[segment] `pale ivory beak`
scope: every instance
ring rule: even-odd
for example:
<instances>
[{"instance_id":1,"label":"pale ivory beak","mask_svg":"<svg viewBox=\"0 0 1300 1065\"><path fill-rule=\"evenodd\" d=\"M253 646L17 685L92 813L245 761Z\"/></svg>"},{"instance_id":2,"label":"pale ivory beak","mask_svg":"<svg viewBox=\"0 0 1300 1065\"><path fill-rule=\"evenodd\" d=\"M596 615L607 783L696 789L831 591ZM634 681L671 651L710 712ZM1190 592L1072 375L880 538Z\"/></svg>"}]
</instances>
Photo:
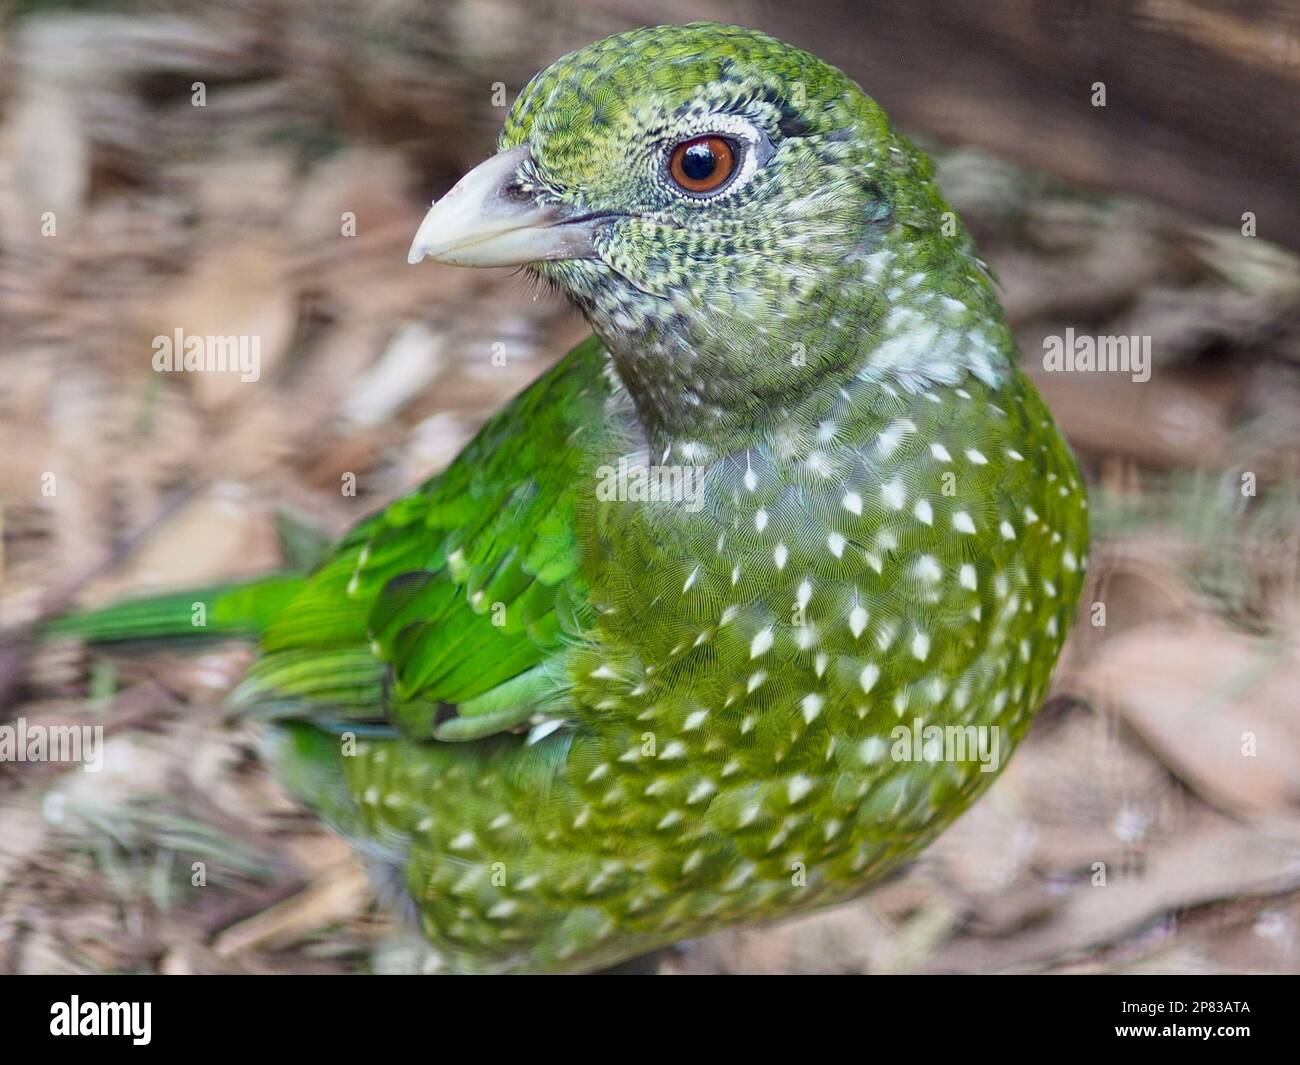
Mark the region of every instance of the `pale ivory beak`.
<instances>
[{"instance_id":1,"label":"pale ivory beak","mask_svg":"<svg viewBox=\"0 0 1300 1065\"><path fill-rule=\"evenodd\" d=\"M595 216L560 205L541 205L510 192L521 164L531 157L527 147L516 147L493 156L466 174L441 200L434 203L420 225L408 255L408 263L415 264L427 257L448 264L480 267L513 266L545 260L590 258L596 255L592 240L596 228L605 216Z\"/></svg>"}]
</instances>

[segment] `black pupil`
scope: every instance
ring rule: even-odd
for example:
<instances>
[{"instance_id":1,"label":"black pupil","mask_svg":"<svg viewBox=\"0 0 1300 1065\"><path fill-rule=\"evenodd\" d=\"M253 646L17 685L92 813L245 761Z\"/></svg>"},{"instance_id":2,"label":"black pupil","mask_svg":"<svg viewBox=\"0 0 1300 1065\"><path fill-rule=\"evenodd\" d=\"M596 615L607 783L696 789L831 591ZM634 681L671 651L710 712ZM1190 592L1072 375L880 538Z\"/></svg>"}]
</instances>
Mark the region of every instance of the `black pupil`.
<instances>
[{"instance_id":1,"label":"black pupil","mask_svg":"<svg viewBox=\"0 0 1300 1065\"><path fill-rule=\"evenodd\" d=\"M718 165L718 160L709 144L705 142L700 142L687 146L682 161L682 171L687 178L693 181L704 181L713 175Z\"/></svg>"}]
</instances>

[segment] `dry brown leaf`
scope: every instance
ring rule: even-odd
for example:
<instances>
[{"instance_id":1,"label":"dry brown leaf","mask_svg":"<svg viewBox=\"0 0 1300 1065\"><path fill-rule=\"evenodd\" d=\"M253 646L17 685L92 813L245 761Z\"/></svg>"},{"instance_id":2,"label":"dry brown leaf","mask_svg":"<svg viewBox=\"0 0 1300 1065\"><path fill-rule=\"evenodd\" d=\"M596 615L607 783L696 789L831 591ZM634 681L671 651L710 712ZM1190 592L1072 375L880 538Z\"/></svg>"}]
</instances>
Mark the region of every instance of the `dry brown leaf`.
<instances>
[{"instance_id":1,"label":"dry brown leaf","mask_svg":"<svg viewBox=\"0 0 1300 1065\"><path fill-rule=\"evenodd\" d=\"M1207 620L1182 628L1144 627L1103 643L1081 681L1105 704L1113 705L1173 772L1199 795L1226 812L1259 815L1293 809L1300 796L1300 669L1293 646L1235 632Z\"/></svg>"},{"instance_id":2,"label":"dry brown leaf","mask_svg":"<svg viewBox=\"0 0 1300 1065\"><path fill-rule=\"evenodd\" d=\"M213 943L218 957L229 958L253 949L275 949L289 945L311 933L343 920L355 917L369 896L369 887L364 873L354 862L348 861L323 873L304 891L222 932Z\"/></svg>"},{"instance_id":3,"label":"dry brown leaf","mask_svg":"<svg viewBox=\"0 0 1300 1065\"><path fill-rule=\"evenodd\" d=\"M200 405L209 411L249 400L254 389L269 387L293 337L296 324L296 295L287 282L280 245L253 235L233 245L214 248L198 258L196 267L165 297L151 300L136 312L137 328L131 341L141 366L153 372L157 338L165 338L173 350L178 329L183 339L194 337L245 338L250 353L257 352L249 374L235 370L175 373L165 375L191 387Z\"/></svg>"},{"instance_id":4,"label":"dry brown leaf","mask_svg":"<svg viewBox=\"0 0 1300 1065\"><path fill-rule=\"evenodd\" d=\"M1047 373L1042 370L1042 339L1022 340L1024 364L1073 446L1087 452L1128 456L1146 465L1200 468L1209 461L1219 462L1228 444L1229 395L1210 397L1188 383L1156 371L1148 382L1134 381L1128 373L1102 372ZM1063 326L1050 331L1058 335L1064 332Z\"/></svg>"},{"instance_id":5,"label":"dry brown leaf","mask_svg":"<svg viewBox=\"0 0 1300 1065\"><path fill-rule=\"evenodd\" d=\"M1052 921L1006 940L980 940L970 937L953 941L936 954L927 967L934 970L981 971L1029 968L1075 956L1083 956L1146 930L1155 943L1174 933L1177 921L1169 918L1181 909L1219 900L1278 893L1300 886L1300 832L1295 823L1277 823L1245 830L1209 813L1175 837L1152 848L1140 870L1127 871L1109 865L1104 886L1089 886L1069 893Z\"/></svg>"},{"instance_id":6,"label":"dry brown leaf","mask_svg":"<svg viewBox=\"0 0 1300 1065\"><path fill-rule=\"evenodd\" d=\"M89 599L96 603L112 601L133 590L138 595L145 589L169 589L201 585L269 571L279 565L280 553L272 515L253 501L246 489L230 484L219 484L193 499L151 531L125 565L95 585Z\"/></svg>"}]
</instances>

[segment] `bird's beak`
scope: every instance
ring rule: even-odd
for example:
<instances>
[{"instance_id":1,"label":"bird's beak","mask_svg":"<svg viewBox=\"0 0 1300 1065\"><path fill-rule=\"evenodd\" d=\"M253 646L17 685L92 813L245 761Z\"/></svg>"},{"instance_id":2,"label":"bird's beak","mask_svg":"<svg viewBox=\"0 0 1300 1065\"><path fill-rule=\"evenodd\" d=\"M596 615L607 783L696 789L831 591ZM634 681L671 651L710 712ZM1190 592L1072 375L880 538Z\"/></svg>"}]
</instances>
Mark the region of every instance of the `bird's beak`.
<instances>
[{"instance_id":1,"label":"bird's beak","mask_svg":"<svg viewBox=\"0 0 1300 1065\"><path fill-rule=\"evenodd\" d=\"M413 265L427 257L443 263L480 267L513 266L545 260L592 258L596 253L591 239L603 218L562 205L540 204L517 188L518 168L531 157L528 148L522 146L496 154L469 172L439 201L435 202L419 226L407 259Z\"/></svg>"}]
</instances>

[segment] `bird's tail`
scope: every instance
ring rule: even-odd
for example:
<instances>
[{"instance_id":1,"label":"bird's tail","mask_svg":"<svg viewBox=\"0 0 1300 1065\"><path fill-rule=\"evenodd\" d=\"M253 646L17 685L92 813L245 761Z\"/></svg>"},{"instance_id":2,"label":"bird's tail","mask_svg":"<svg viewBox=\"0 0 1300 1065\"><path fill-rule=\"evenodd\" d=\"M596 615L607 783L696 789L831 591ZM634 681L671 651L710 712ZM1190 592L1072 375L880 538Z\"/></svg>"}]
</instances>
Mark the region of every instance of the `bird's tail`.
<instances>
[{"instance_id":1,"label":"bird's tail","mask_svg":"<svg viewBox=\"0 0 1300 1065\"><path fill-rule=\"evenodd\" d=\"M66 615L44 625L40 634L49 639L72 638L95 644L184 643L257 637L303 585L304 577L301 573L279 573L256 579L125 601L102 609Z\"/></svg>"}]
</instances>

